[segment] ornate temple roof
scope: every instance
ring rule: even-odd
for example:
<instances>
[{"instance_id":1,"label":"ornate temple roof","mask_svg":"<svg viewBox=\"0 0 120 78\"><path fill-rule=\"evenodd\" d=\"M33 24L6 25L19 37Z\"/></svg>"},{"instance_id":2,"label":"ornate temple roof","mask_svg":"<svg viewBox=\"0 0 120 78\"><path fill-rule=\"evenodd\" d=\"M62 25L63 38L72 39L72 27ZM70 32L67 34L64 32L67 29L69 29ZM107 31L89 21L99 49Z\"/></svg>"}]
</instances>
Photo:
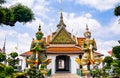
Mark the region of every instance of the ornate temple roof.
<instances>
[{"instance_id":1,"label":"ornate temple roof","mask_svg":"<svg viewBox=\"0 0 120 78\"><path fill-rule=\"evenodd\" d=\"M71 46L71 50L69 47L52 47L47 50L47 54L83 54L83 52L76 48L72 47ZM28 51L26 52L25 52L21 54L19 55L21 56L28 57L33 54L31 53L33 52ZM103 54L101 54L98 52L94 52L95 54L99 56L103 56ZM60 52L55 52L58 51Z\"/></svg>"},{"instance_id":2,"label":"ornate temple roof","mask_svg":"<svg viewBox=\"0 0 120 78\"><path fill-rule=\"evenodd\" d=\"M51 34L53 35L48 35L45 39L44 37L44 41L45 41L47 46L46 50L46 54L62 54L60 53L65 54L79 54L77 53L81 54L82 53L83 55L83 50L82 52L81 47L83 40L86 38L84 37L77 37L71 33L66 30L66 26L63 20L63 15L61 10L60 16L60 20L57 26L58 27L56 31ZM29 51L27 52L26 52L20 55L23 56L29 56L33 53ZM87 24L86 27L86 33L85 31L84 35L91 34L89 31ZM94 53L101 56L101 54L97 52Z\"/></svg>"},{"instance_id":3,"label":"ornate temple roof","mask_svg":"<svg viewBox=\"0 0 120 78\"><path fill-rule=\"evenodd\" d=\"M55 34L52 39L50 43L53 44L75 44L75 42L71 36L71 34L69 34L69 32L65 29L66 28L62 26Z\"/></svg>"}]
</instances>

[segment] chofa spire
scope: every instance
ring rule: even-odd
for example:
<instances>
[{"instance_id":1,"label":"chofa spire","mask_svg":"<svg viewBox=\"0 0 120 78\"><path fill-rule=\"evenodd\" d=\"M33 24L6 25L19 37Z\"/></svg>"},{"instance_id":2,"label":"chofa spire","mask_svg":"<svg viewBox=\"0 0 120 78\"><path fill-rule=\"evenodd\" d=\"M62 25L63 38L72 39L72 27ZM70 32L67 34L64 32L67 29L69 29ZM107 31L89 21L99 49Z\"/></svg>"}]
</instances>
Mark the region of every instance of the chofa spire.
<instances>
[{"instance_id":1,"label":"chofa spire","mask_svg":"<svg viewBox=\"0 0 120 78\"><path fill-rule=\"evenodd\" d=\"M61 1L61 7L60 16L60 20L57 26L59 28L62 26L66 27L66 25L64 24L62 11L62 0Z\"/></svg>"}]
</instances>

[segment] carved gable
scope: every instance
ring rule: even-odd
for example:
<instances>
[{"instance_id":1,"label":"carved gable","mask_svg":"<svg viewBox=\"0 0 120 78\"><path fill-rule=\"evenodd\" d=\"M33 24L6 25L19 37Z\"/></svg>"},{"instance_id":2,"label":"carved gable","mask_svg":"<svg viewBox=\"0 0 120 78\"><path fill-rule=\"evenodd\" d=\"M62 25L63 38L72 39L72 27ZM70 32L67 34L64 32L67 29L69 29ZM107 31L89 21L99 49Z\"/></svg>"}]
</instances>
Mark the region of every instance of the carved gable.
<instances>
[{"instance_id":1,"label":"carved gable","mask_svg":"<svg viewBox=\"0 0 120 78\"><path fill-rule=\"evenodd\" d=\"M63 28L62 29L61 28L57 34L56 32L56 34L52 41L50 42L52 43L56 43L61 44L59 43L64 44L65 43L70 44L75 43L68 32Z\"/></svg>"}]
</instances>

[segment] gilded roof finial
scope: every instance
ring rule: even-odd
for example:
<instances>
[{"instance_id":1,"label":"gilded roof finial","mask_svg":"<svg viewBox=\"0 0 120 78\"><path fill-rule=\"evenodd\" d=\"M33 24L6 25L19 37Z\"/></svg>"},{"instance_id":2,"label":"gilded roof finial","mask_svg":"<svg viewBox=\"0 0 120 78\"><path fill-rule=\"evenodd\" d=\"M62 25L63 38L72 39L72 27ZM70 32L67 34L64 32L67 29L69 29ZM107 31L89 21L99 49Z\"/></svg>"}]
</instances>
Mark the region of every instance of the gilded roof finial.
<instances>
[{"instance_id":1,"label":"gilded roof finial","mask_svg":"<svg viewBox=\"0 0 120 78\"><path fill-rule=\"evenodd\" d=\"M62 11L62 0L61 1L61 5L60 9L61 7L60 12L61 10L60 15L60 20L58 25L56 26L59 28L62 26L66 27L66 25L64 24Z\"/></svg>"}]
</instances>

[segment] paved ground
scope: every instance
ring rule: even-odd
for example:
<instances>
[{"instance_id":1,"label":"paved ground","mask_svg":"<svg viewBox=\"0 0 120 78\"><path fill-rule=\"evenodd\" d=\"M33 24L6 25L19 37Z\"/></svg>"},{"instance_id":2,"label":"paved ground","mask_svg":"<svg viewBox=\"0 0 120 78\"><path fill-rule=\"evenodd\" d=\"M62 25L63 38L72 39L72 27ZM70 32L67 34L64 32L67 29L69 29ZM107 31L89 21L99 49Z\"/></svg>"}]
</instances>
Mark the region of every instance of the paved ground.
<instances>
[{"instance_id":1,"label":"paved ground","mask_svg":"<svg viewBox=\"0 0 120 78\"><path fill-rule=\"evenodd\" d=\"M81 78L79 76L75 74L65 73L56 73L56 74L51 76L50 78Z\"/></svg>"}]
</instances>

